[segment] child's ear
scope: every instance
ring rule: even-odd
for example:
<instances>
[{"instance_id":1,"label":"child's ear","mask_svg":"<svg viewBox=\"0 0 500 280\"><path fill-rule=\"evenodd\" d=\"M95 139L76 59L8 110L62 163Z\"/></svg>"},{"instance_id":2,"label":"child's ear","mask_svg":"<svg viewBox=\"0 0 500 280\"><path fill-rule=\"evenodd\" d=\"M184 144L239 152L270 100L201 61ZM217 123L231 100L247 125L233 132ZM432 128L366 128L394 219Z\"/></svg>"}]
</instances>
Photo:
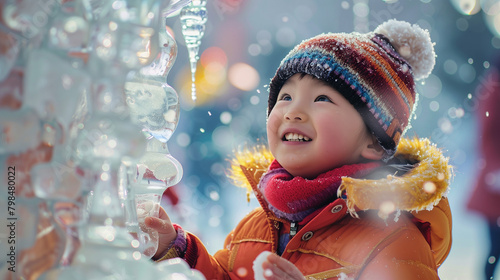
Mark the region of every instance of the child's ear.
<instances>
[{"instance_id":1,"label":"child's ear","mask_svg":"<svg viewBox=\"0 0 500 280\"><path fill-rule=\"evenodd\" d=\"M366 159L373 160L380 160L384 157L385 151L381 146L376 138L373 134L370 134L370 138L368 139L367 140L366 145L361 154L362 157Z\"/></svg>"}]
</instances>

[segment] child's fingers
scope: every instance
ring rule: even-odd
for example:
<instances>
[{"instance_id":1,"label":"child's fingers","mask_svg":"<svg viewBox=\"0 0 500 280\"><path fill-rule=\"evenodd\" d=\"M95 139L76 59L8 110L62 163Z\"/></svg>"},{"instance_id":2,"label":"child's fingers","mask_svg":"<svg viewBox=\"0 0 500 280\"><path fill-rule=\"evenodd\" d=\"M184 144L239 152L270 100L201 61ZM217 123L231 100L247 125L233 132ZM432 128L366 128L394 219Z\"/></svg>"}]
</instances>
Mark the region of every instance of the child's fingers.
<instances>
[{"instance_id":1,"label":"child's fingers","mask_svg":"<svg viewBox=\"0 0 500 280\"><path fill-rule=\"evenodd\" d=\"M160 207L159 210L159 218L163 220L168 220L170 223L170 219L163 207Z\"/></svg>"},{"instance_id":2,"label":"child's fingers","mask_svg":"<svg viewBox=\"0 0 500 280\"><path fill-rule=\"evenodd\" d=\"M167 219L163 219L154 217L146 217L144 223L145 221L145 225L157 231L161 234L170 234L175 231L167 215Z\"/></svg>"},{"instance_id":3,"label":"child's fingers","mask_svg":"<svg viewBox=\"0 0 500 280\"><path fill-rule=\"evenodd\" d=\"M144 220L144 224L148 227L158 232L158 245L157 250L152 259L157 259L164 255L169 246L173 240L177 237L177 233L164 209L160 206L159 214L159 218L155 217L146 217Z\"/></svg>"}]
</instances>

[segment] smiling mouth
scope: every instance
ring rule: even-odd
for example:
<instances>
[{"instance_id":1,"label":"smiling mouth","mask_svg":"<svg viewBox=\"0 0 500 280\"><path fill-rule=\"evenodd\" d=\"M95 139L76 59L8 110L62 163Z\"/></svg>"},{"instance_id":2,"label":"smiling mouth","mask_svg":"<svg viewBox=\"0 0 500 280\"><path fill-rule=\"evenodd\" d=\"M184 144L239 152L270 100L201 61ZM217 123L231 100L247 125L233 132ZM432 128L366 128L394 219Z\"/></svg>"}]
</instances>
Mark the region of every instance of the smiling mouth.
<instances>
[{"instance_id":1,"label":"smiling mouth","mask_svg":"<svg viewBox=\"0 0 500 280\"><path fill-rule=\"evenodd\" d=\"M304 142L308 142L313 140L309 138L309 137L301 135L302 134L292 133L286 133L283 137L282 141L291 141Z\"/></svg>"}]
</instances>

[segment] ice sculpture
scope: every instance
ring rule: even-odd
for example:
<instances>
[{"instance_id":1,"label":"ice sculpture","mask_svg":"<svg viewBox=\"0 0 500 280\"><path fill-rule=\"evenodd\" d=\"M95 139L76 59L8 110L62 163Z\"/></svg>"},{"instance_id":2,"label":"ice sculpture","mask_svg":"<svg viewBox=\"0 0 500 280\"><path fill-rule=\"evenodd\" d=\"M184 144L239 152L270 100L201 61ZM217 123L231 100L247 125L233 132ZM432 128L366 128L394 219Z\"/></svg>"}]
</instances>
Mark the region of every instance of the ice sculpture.
<instances>
[{"instance_id":1,"label":"ice sculpture","mask_svg":"<svg viewBox=\"0 0 500 280\"><path fill-rule=\"evenodd\" d=\"M179 118L179 107L177 92L165 81L177 54L175 40L165 30L164 17L175 15L191 1L127 0L76 0L39 2L37 6L26 0L7 0L0 3L0 128L3 132L0 142L0 182L13 182L8 197L0 196L1 209L13 208L2 220L13 223L12 229L1 226L0 235L10 237L11 242L0 242L0 251L10 253L0 255L0 278L5 279L173 279L176 274L188 279L204 279L200 273L191 269L180 259L156 264L148 260L157 245L154 234L140 225L146 215L157 215L162 191L178 182L182 176L182 166L168 152L167 143L175 129Z\"/></svg>"},{"instance_id":2,"label":"ice sculpture","mask_svg":"<svg viewBox=\"0 0 500 280\"><path fill-rule=\"evenodd\" d=\"M188 50L192 81L192 98L194 102L196 100L196 96L195 75L197 66L199 49L200 44L205 31L205 24L207 20L206 0L193 0L192 2L181 10L180 16L182 27L182 33L186 42L186 45Z\"/></svg>"},{"instance_id":3,"label":"ice sculpture","mask_svg":"<svg viewBox=\"0 0 500 280\"><path fill-rule=\"evenodd\" d=\"M158 246L158 232L148 230L143 224L145 217L150 216L158 217L160 200L164 191L169 187L178 183L182 175L182 168L179 162L168 153L167 143L178 124L179 114L179 104L177 92L167 84L167 76L175 60L177 53L177 46L175 41L164 27L159 32L160 51L155 60L149 65L133 73L125 84L126 101L130 109L133 122L139 124L148 140L147 151L138 163L137 176L133 178L132 191L136 200L138 221L141 231L137 232L137 240L145 247L142 251L147 258L153 256Z\"/></svg>"}]
</instances>

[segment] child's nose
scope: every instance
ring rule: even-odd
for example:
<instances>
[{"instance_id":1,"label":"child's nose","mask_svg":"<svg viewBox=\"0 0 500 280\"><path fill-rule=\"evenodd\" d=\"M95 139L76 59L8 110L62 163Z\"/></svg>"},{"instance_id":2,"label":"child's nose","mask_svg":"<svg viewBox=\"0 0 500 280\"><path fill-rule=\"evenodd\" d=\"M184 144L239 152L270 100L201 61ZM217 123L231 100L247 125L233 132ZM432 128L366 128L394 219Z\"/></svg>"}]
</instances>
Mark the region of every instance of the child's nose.
<instances>
[{"instance_id":1,"label":"child's nose","mask_svg":"<svg viewBox=\"0 0 500 280\"><path fill-rule=\"evenodd\" d=\"M297 109L292 109L287 112L286 112L284 116L287 121L304 121L307 119L307 115L302 111Z\"/></svg>"}]
</instances>

